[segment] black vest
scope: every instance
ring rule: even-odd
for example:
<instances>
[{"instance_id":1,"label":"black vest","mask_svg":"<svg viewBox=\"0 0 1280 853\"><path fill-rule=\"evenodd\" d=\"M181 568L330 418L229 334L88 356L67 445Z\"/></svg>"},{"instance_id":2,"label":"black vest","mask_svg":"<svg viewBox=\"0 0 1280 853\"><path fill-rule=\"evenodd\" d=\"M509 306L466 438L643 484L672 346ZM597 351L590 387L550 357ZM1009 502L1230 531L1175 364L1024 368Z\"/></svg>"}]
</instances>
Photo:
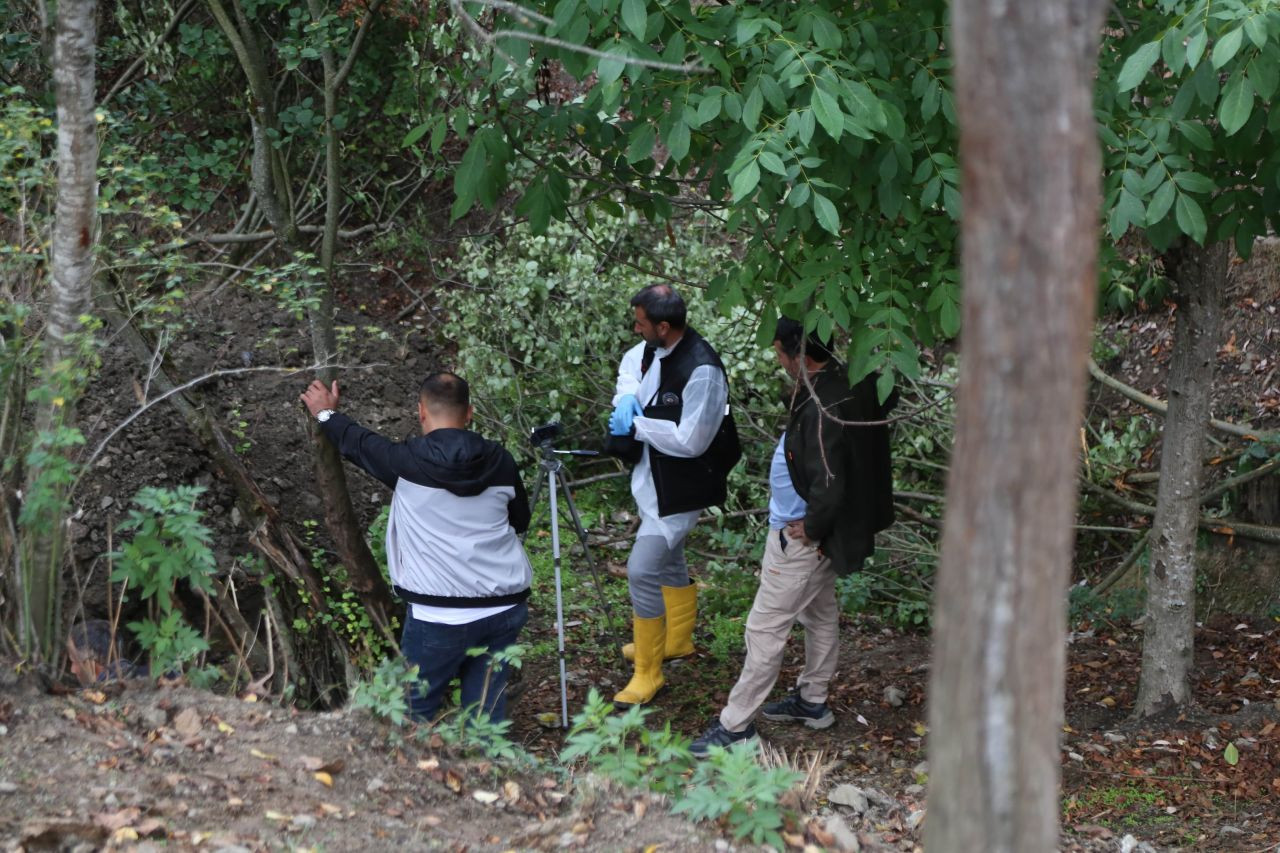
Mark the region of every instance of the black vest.
<instances>
[{"instance_id":1,"label":"black vest","mask_svg":"<svg viewBox=\"0 0 1280 853\"><path fill-rule=\"evenodd\" d=\"M649 460L654 479L660 517L723 504L727 496L727 476L743 454L732 413L725 415L711 444L703 454L694 458L674 457L649 447ZM712 365L724 374L724 367L717 353L693 328L687 328L673 352L660 359L661 375L659 387L651 400L641 401L645 417L680 422L683 406L683 392L693 371L699 366ZM647 372L656 354L654 348L646 346L642 360L642 373Z\"/></svg>"}]
</instances>

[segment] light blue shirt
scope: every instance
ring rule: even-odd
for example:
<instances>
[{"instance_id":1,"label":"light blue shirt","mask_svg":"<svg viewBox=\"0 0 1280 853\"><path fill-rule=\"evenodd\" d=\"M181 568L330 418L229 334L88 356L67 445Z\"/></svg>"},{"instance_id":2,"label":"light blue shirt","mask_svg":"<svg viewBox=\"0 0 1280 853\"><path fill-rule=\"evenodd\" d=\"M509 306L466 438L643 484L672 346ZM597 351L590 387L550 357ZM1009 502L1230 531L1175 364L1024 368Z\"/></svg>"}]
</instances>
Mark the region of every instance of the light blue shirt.
<instances>
[{"instance_id":1,"label":"light blue shirt","mask_svg":"<svg viewBox=\"0 0 1280 853\"><path fill-rule=\"evenodd\" d=\"M785 433L780 439L771 459L769 480L771 489L769 504L769 524L771 529L782 529L789 522L803 519L806 512L806 503L796 492L786 464L784 447Z\"/></svg>"}]
</instances>

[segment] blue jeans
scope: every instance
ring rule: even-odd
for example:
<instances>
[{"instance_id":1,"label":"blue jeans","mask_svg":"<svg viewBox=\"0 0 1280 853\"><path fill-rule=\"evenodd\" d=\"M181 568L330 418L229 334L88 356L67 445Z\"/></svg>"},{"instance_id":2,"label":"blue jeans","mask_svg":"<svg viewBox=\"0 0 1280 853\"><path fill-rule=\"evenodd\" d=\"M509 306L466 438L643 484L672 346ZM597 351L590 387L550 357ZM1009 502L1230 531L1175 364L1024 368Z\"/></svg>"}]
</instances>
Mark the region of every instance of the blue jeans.
<instances>
[{"instance_id":1,"label":"blue jeans","mask_svg":"<svg viewBox=\"0 0 1280 853\"><path fill-rule=\"evenodd\" d=\"M505 712L506 665L492 664L491 653L502 650L514 644L528 617L528 604L523 602L503 612L464 625L449 625L422 621L409 616L404 627L401 644L402 653L409 664L418 666L418 683L410 690L410 713L413 718L425 721L433 720L439 711L449 684L455 678L461 679L461 707L468 708L478 705L495 721L503 720ZM480 656L467 656L467 650L482 647L488 651Z\"/></svg>"}]
</instances>

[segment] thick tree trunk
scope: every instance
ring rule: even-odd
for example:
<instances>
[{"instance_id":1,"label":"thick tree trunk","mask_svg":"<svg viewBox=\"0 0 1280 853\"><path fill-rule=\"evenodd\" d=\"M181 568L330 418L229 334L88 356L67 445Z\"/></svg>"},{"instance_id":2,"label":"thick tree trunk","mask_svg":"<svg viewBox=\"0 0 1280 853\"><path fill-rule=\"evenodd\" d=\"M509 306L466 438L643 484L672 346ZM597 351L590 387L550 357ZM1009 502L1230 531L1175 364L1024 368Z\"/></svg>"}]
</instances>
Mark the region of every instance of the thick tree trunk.
<instances>
[{"instance_id":1,"label":"thick tree trunk","mask_svg":"<svg viewBox=\"0 0 1280 853\"><path fill-rule=\"evenodd\" d=\"M1147 716L1191 701L1190 673L1194 644L1196 543L1200 514L1203 456L1211 405L1211 389L1220 330L1229 256L1228 243L1220 242L1201 247L1187 240L1165 255L1166 271L1175 284L1176 322L1173 350L1168 374L1169 404L1163 428L1161 466L1156 512L1153 520L1141 676L1135 716Z\"/></svg>"},{"instance_id":2,"label":"thick tree trunk","mask_svg":"<svg viewBox=\"0 0 1280 853\"><path fill-rule=\"evenodd\" d=\"M1092 78L1104 2L1007 3L1000 0L956 0L952 21L963 188L962 259L965 304L956 444L950 473L937 597L929 709L931 770L926 848L941 851L1046 851L1057 845L1060 723L1063 711L1065 604L1072 547L1078 448L1096 278L1100 159L1092 112Z\"/></svg>"},{"instance_id":3,"label":"thick tree trunk","mask_svg":"<svg viewBox=\"0 0 1280 853\"><path fill-rule=\"evenodd\" d=\"M58 125L58 181L51 257L49 305L44 333L44 367L41 398L36 413L34 443L62 459L71 448L57 434L74 427L76 399L81 390L79 356L84 315L90 303L95 244L98 149L95 115L96 2L92 0L62 0L57 7L53 69ZM61 569L65 540L66 480L52 471L57 459L33 463L27 471L25 539L18 639L24 653L34 660L50 661L57 655Z\"/></svg>"}]
</instances>

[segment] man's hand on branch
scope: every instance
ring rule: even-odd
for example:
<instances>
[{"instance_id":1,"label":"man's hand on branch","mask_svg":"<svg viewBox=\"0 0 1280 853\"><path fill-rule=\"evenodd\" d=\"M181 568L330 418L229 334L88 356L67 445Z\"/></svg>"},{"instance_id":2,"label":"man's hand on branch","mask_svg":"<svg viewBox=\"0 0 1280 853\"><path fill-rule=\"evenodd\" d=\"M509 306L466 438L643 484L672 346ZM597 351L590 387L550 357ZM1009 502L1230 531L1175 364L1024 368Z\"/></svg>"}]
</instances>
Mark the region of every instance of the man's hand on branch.
<instances>
[{"instance_id":1,"label":"man's hand on branch","mask_svg":"<svg viewBox=\"0 0 1280 853\"><path fill-rule=\"evenodd\" d=\"M609 424L610 433L614 435L628 435L632 429L634 418L638 416L643 416L643 410L634 394L622 396L610 417Z\"/></svg>"},{"instance_id":2,"label":"man's hand on branch","mask_svg":"<svg viewBox=\"0 0 1280 853\"><path fill-rule=\"evenodd\" d=\"M331 387L318 380L314 380L300 396L313 418L322 410L338 410L340 397L337 381L333 381Z\"/></svg>"}]
</instances>

